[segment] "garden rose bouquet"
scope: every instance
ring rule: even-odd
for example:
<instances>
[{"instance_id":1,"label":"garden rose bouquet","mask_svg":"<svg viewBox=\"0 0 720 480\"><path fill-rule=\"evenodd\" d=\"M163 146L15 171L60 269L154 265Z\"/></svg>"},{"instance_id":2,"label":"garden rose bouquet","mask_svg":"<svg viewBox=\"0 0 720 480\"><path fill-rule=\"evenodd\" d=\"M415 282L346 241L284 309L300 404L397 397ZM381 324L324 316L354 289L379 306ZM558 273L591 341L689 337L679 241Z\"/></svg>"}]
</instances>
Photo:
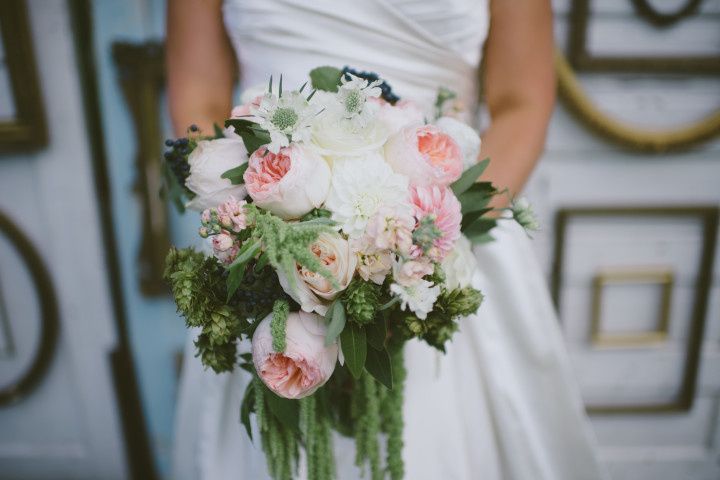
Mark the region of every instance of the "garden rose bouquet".
<instances>
[{"instance_id":1,"label":"garden rose bouquet","mask_svg":"<svg viewBox=\"0 0 720 480\"><path fill-rule=\"evenodd\" d=\"M371 73L322 66L310 72L311 86L289 91L271 81L266 89L251 89L215 136L204 136L194 125L187 138L167 141L167 190L179 206L201 211L199 234L208 241L207 254L188 249L172 249L168 255L166 277L188 326L202 329L195 344L203 364L219 373L243 367L252 377L239 410L248 435L259 434L273 478L288 479L296 468L300 447L305 450L310 479L334 477L331 429L356 437L358 467L369 465L372 478L402 478L403 343L416 336L441 351L458 328L458 319L477 312L483 297L471 284L474 266L471 244L488 241L497 220L489 201L499 193L489 182L477 182L489 160L478 162L480 139L472 128L449 115L447 105L453 94L441 89L433 112L426 112L412 102L399 99L382 79ZM504 209L526 228L535 226L530 210L526 205ZM381 466L379 442L386 441L386 466Z\"/></svg>"}]
</instances>

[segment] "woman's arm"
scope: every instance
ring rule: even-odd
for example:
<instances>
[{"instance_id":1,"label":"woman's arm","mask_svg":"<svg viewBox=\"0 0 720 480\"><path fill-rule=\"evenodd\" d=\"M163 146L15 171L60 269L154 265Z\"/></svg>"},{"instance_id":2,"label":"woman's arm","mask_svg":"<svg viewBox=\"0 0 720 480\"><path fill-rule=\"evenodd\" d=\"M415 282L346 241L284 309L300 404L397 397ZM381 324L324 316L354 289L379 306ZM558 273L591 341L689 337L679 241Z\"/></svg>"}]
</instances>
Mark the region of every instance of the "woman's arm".
<instances>
[{"instance_id":1,"label":"woman's arm","mask_svg":"<svg viewBox=\"0 0 720 480\"><path fill-rule=\"evenodd\" d=\"M484 87L485 97L491 118L491 124L483 136L481 158L490 157L492 160L482 179L490 180L501 188L507 187L512 195L519 193L533 169L544 146L546 131L555 98L555 80L553 62L552 10L549 0L492 0L491 5L491 25L485 53Z\"/></svg>"},{"instance_id":2,"label":"woman's arm","mask_svg":"<svg viewBox=\"0 0 720 480\"><path fill-rule=\"evenodd\" d=\"M176 134L184 135L188 126L195 123L204 131L211 134L213 123L221 124L229 115L231 107L233 85L235 76L235 57L224 28L221 8L222 0L168 0L166 63L170 112Z\"/></svg>"}]
</instances>

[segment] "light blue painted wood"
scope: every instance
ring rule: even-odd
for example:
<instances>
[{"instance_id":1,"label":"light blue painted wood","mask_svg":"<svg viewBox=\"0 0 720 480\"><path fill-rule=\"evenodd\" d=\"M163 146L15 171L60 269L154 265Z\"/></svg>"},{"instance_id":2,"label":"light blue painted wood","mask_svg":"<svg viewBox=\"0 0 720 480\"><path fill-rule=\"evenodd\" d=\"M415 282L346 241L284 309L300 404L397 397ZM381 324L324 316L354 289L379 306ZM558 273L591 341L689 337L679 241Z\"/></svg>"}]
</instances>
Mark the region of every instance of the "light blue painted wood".
<instances>
[{"instance_id":1,"label":"light blue painted wood","mask_svg":"<svg viewBox=\"0 0 720 480\"><path fill-rule=\"evenodd\" d=\"M176 315L175 307L170 298L147 298L140 293L138 280L139 276L137 257L141 235L141 211L138 199L133 190L136 175L135 166L136 143L131 118L118 82L117 72L111 56L111 45L117 41L144 41L163 38L165 2L161 0L129 0L122 2L93 2L94 34L102 110L103 128L105 133L112 192L113 212L121 263L123 292L126 301L130 340L138 375L143 406L155 450L154 454L160 471L166 478L169 474L170 458L172 446L176 385L175 355L183 346L187 335L183 320ZM183 245L194 239L194 219L189 216L181 219L173 218L173 242ZM166 131L170 136L169 121L165 119Z\"/></svg>"}]
</instances>

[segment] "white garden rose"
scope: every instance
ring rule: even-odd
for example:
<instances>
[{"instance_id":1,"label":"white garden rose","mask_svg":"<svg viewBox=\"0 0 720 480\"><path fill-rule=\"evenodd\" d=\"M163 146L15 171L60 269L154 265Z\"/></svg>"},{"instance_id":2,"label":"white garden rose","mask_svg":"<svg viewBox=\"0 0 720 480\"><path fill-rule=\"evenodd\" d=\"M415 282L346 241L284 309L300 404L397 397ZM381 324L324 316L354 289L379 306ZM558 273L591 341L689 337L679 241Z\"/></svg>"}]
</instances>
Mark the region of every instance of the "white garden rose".
<instances>
[{"instance_id":1,"label":"white garden rose","mask_svg":"<svg viewBox=\"0 0 720 480\"><path fill-rule=\"evenodd\" d=\"M407 177L394 172L378 152L361 157L336 159L333 168L331 189L325 204L326 208L332 212L332 219L339 223L344 233L351 237L356 238L364 233L368 221L382 206L404 208L409 208L408 197L408 181Z\"/></svg>"},{"instance_id":2,"label":"white garden rose","mask_svg":"<svg viewBox=\"0 0 720 480\"><path fill-rule=\"evenodd\" d=\"M310 249L330 272L338 284L334 287L332 282L320 274L308 270L304 267L297 267L294 272L294 287L283 271L278 271L279 280L284 291L300 304L302 310L309 312L314 311L324 315L327 311L327 304L348 286L354 274L357 264L357 257L351 250L349 242L338 234L323 233L311 244Z\"/></svg>"},{"instance_id":3,"label":"white garden rose","mask_svg":"<svg viewBox=\"0 0 720 480\"><path fill-rule=\"evenodd\" d=\"M367 119L364 127L344 117L343 111L331 105L318 115L313 125L312 140L322 154L330 158L338 157L361 156L380 150L388 136L388 130L374 116Z\"/></svg>"},{"instance_id":4,"label":"white garden rose","mask_svg":"<svg viewBox=\"0 0 720 480\"><path fill-rule=\"evenodd\" d=\"M248 193L256 205L284 219L296 219L322 205L326 198L330 187L331 172L327 163L311 146L293 143L287 147L283 147L276 153L270 152L264 147L259 148L250 156L248 168L243 176Z\"/></svg>"},{"instance_id":5,"label":"white garden rose","mask_svg":"<svg viewBox=\"0 0 720 480\"><path fill-rule=\"evenodd\" d=\"M481 140L477 132L467 124L454 118L445 116L437 120L436 125L447 134L450 135L460 148L463 156L463 165L465 171L477 163L481 145Z\"/></svg>"},{"instance_id":6,"label":"white garden rose","mask_svg":"<svg viewBox=\"0 0 720 480\"><path fill-rule=\"evenodd\" d=\"M454 248L444 259L441 265L442 269L445 274L445 286L449 289L464 288L471 285L474 273L477 268L477 261L472 251L472 243L462 234L455 244Z\"/></svg>"},{"instance_id":7,"label":"white garden rose","mask_svg":"<svg viewBox=\"0 0 720 480\"><path fill-rule=\"evenodd\" d=\"M237 138L220 138L218 139L200 141L189 156L188 161L190 169L190 173L184 185L196 195L186 206L191 209L199 211L214 207L222 203L230 196L240 199L246 197L246 190L244 185L233 185L230 180L220 177L226 171L244 164L248 159L247 151L241 139Z\"/></svg>"}]
</instances>

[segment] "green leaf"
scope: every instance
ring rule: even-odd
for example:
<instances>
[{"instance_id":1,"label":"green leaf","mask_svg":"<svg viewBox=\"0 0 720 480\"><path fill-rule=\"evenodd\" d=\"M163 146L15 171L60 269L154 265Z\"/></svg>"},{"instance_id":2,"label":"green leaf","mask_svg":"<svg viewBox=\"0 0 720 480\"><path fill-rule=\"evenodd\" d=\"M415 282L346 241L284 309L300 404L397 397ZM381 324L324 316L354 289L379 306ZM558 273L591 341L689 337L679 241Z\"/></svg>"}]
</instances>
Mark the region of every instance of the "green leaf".
<instances>
[{"instance_id":1,"label":"green leaf","mask_svg":"<svg viewBox=\"0 0 720 480\"><path fill-rule=\"evenodd\" d=\"M248 435L251 440L253 439L250 421L250 413L254 410L255 394L254 396L255 382L253 381L248 384L241 404L240 413L240 419L245 428Z\"/></svg>"},{"instance_id":2,"label":"green leaf","mask_svg":"<svg viewBox=\"0 0 720 480\"><path fill-rule=\"evenodd\" d=\"M458 180L451 184L451 188L454 194L458 196L468 190L477 180L482 174L487 167L491 159L486 158L464 172Z\"/></svg>"},{"instance_id":3,"label":"green leaf","mask_svg":"<svg viewBox=\"0 0 720 480\"><path fill-rule=\"evenodd\" d=\"M341 82L342 71L336 68L329 66L323 66L311 70L310 75L311 83L314 88L318 90L322 90L336 93Z\"/></svg>"},{"instance_id":4,"label":"green leaf","mask_svg":"<svg viewBox=\"0 0 720 480\"><path fill-rule=\"evenodd\" d=\"M461 204L461 210L463 214L466 214L486 208L490 201L495 195L497 191L490 182L476 182L467 190L457 197Z\"/></svg>"},{"instance_id":5,"label":"green leaf","mask_svg":"<svg viewBox=\"0 0 720 480\"><path fill-rule=\"evenodd\" d=\"M213 123L213 128L215 137L213 138L217 139L224 138L224 132L222 128L216 123Z\"/></svg>"},{"instance_id":6,"label":"green leaf","mask_svg":"<svg viewBox=\"0 0 720 480\"><path fill-rule=\"evenodd\" d=\"M254 153L259 147L269 143L270 141L270 136L268 132L260 127L254 122L244 119L229 119L225 121L225 127L233 127L238 135L240 135L248 151L248 155Z\"/></svg>"},{"instance_id":7,"label":"green leaf","mask_svg":"<svg viewBox=\"0 0 720 480\"><path fill-rule=\"evenodd\" d=\"M359 378L365 365L367 354L367 342L365 330L354 323L350 322L345 327L340 335L341 345L346 365L355 379Z\"/></svg>"},{"instance_id":8,"label":"green leaf","mask_svg":"<svg viewBox=\"0 0 720 480\"><path fill-rule=\"evenodd\" d=\"M299 431L299 402L295 400L284 398L277 395L271 391L266 387L264 387L264 395L270 410L278 419L282 424L294 431Z\"/></svg>"},{"instance_id":9,"label":"green leaf","mask_svg":"<svg viewBox=\"0 0 720 480\"><path fill-rule=\"evenodd\" d=\"M386 320L380 316L373 322L369 324L365 327L367 337L367 341L370 346L375 349L380 350L384 350L387 336L387 327Z\"/></svg>"},{"instance_id":10,"label":"green leaf","mask_svg":"<svg viewBox=\"0 0 720 480\"><path fill-rule=\"evenodd\" d=\"M462 229L463 232L472 243L485 243L486 235L498 224L496 219L479 218L479 219Z\"/></svg>"},{"instance_id":11,"label":"green leaf","mask_svg":"<svg viewBox=\"0 0 720 480\"><path fill-rule=\"evenodd\" d=\"M248 167L248 162L246 162L239 166L226 171L221 175L221 178L229 179L233 185L236 185L244 183L243 176Z\"/></svg>"},{"instance_id":12,"label":"green leaf","mask_svg":"<svg viewBox=\"0 0 720 480\"><path fill-rule=\"evenodd\" d=\"M260 241L251 242L247 241L240 249L236 258L228 268L227 287L227 299L228 301L239 287L242 281L247 263L252 258L260 251L261 245Z\"/></svg>"},{"instance_id":13,"label":"green leaf","mask_svg":"<svg viewBox=\"0 0 720 480\"><path fill-rule=\"evenodd\" d=\"M389 355L386 349L378 350L372 348L367 351L367 359L365 367L368 372L377 380L389 389L393 389L393 377L391 364Z\"/></svg>"},{"instance_id":14,"label":"green leaf","mask_svg":"<svg viewBox=\"0 0 720 480\"><path fill-rule=\"evenodd\" d=\"M346 315L344 306L340 300L336 300L327 311L326 318L328 322L328 326L325 341L325 345L328 346L334 342L344 329L346 324Z\"/></svg>"}]
</instances>

